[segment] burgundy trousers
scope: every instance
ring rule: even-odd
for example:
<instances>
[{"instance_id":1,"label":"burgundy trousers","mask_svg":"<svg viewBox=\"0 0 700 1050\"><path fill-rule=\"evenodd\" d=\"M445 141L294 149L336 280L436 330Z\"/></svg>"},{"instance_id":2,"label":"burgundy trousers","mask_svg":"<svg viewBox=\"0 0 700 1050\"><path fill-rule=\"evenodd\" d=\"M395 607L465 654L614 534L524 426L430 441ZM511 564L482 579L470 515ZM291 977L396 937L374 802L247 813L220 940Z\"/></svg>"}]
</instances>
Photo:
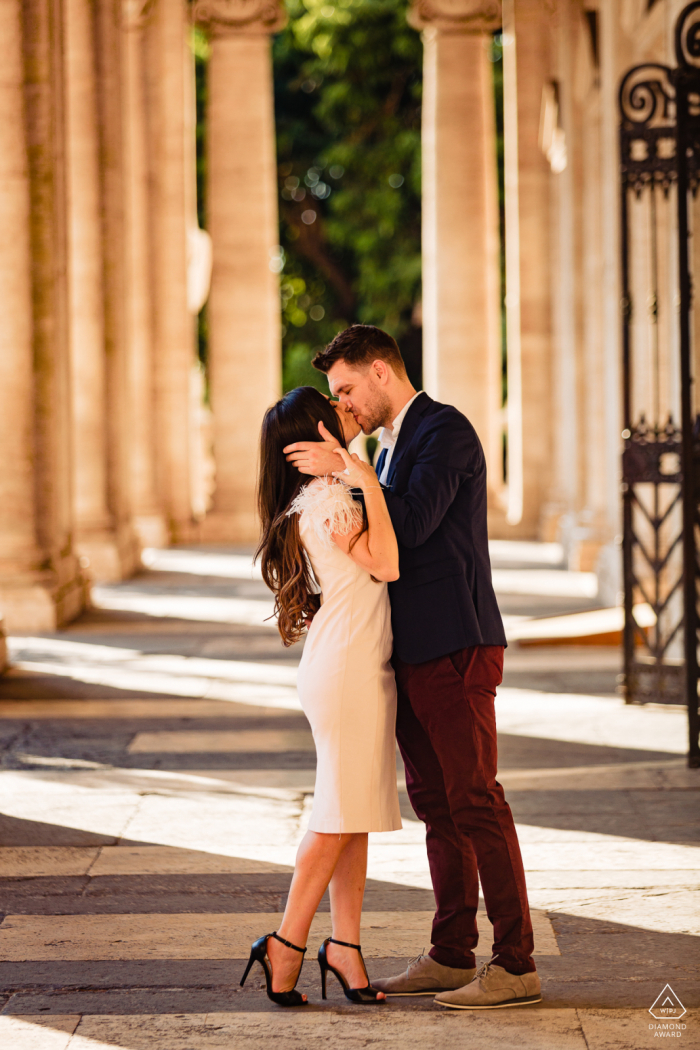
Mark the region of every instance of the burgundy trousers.
<instances>
[{"instance_id":1,"label":"burgundy trousers","mask_svg":"<svg viewBox=\"0 0 700 1050\"><path fill-rule=\"evenodd\" d=\"M432 929L430 956L443 965L471 969L478 938L476 920L480 881L488 916L494 927L493 954L497 964L518 975L533 970L533 937L523 866L514 822L501 785L497 781L497 744L494 705L496 689L502 680L503 646L473 646L424 663L408 664L394 657L398 693L397 738L405 764L408 795L418 817L426 824L428 856L437 908Z\"/></svg>"}]
</instances>

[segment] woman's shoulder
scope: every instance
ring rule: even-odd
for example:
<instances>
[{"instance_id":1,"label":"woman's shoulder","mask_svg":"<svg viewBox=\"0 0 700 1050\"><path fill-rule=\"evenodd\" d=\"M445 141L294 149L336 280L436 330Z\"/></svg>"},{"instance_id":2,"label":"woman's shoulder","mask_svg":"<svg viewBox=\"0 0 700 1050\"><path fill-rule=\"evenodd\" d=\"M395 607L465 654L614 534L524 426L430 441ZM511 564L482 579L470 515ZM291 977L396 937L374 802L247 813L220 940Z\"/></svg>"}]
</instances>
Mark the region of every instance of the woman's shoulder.
<instances>
[{"instance_id":1,"label":"woman's shoulder","mask_svg":"<svg viewBox=\"0 0 700 1050\"><path fill-rule=\"evenodd\" d=\"M333 533L344 535L350 534L362 525L363 515L361 504L353 498L346 486L334 479L321 477L315 478L302 488L291 504L287 514L300 514L300 526L310 527L325 545L330 545Z\"/></svg>"}]
</instances>

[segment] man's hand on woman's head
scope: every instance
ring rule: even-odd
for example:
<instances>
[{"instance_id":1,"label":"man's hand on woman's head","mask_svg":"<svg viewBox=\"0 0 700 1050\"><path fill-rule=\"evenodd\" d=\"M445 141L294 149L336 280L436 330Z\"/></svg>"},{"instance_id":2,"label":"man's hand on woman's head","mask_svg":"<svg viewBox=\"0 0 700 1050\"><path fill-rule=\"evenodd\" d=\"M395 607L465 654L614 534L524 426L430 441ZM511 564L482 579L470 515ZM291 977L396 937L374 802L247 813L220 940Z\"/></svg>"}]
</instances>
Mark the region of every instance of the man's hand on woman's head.
<instances>
[{"instance_id":1,"label":"man's hand on woman's head","mask_svg":"<svg viewBox=\"0 0 700 1050\"><path fill-rule=\"evenodd\" d=\"M331 474L335 471L341 471L345 469L345 465L340 455L336 454L334 450L338 448L338 441L327 429L321 420L317 426L322 440L315 442L297 442L287 446L283 450L287 460L296 466L300 473L315 476L322 476Z\"/></svg>"}]
</instances>

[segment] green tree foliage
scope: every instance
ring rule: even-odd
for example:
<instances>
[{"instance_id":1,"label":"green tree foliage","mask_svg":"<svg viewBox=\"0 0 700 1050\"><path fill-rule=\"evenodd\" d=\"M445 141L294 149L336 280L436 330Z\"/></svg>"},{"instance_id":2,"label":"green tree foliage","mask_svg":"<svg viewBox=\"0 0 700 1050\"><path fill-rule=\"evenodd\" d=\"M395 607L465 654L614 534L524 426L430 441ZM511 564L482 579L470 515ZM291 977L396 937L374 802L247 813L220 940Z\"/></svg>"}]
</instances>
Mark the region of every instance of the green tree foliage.
<instances>
[{"instance_id":1,"label":"green tree foliage","mask_svg":"<svg viewBox=\"0 0 700 1050\"><path fill-rule=\"evenodd\" d=\"M350 323L376 323L399 339L414 380L420 382L420 320L416 306L420 297L420 123L422 48L419 36L406 22L407 0L287 0L289 22L273 43L280 208L280 252L270 262L281 275L285 389L309 382L324 388L325 380L309 366L314 352Z\"/></svg>"}]
</instances>

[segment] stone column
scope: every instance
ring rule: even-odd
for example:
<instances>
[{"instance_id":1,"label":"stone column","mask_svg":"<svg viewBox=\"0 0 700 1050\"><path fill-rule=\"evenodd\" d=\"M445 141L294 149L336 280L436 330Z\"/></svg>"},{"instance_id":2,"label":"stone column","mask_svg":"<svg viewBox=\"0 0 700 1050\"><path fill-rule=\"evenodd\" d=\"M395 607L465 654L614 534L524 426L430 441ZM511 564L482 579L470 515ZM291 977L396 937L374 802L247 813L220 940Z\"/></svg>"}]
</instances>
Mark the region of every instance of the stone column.
<instances>
[{"instance_id":1,"label":"stone column","mask_svg":"<svg viewBox=\"0 0 700 1050\"><path fill-rule=\"evenodd\" d=\"M39 571L42 558L37 541L34 490L34 462L33 405L31 257L30 246L30 191L25 132L24 79L20 4L19 0L0 5L0 33L4 43L4 58L0 72L0 228L4 231L0 247L0 310L4 322L0 326L0 354L3 364L3 380L0 386L0 446L3 452L0 462L0 600L10 628L20 629L37 624L39 629L51 629L55 621L50 575Z\"/></svg>"},{"instance_id":2,"label":"stone column","mask_svg":"<svg viewBox=\"0 0 700 1050\"><path fill-rule=\"evenodd\" d=\"M501 445L501 380L500 275L494 93L489 53L490 35L501 23L500 3L494 0L414 0L409 19L412 25L423 30L424 49L423 146L423 371L425 390L438 399L455 405L471 419L484 445L492 497L502 488Z\"/></svg>"},{"instance_id":3,"label":"stone column","mask_svg":"<svg viewBox=\"0 0 700 1050\"><path fill-rule=\"evenodd\" d=\"M2 398L18 397L0 414L4 420L15 418L14 435L2 446L13 451L3 453L3 471L11 470L17 499L3 502L3 513L12 513L15 522L12 549L25 552L15 563L21 571L14 577L4 574L1 599L9 630L50 630L74 617L84 605L87 591L72 544L72 487L68 326L67 319L67 260L63 40L63 14L61 0L23 0L24 41L25 128L29 176L29 245L27 241L25 163L22 159L21 97L5 113L2 133L10 135L9 156L3 148L3 162L11 165L14 210L4 218L2 252L13 253L16 298L4 318L14 317L16 343L3 321L3 337L14 340L3 360L13 360L13 391L3 389ZM8 73L20 56L8 45L3 63L2 86L9 91L13 77ZM32 340L33 382L31 390L26 357L27 338ZM14 18L15 4L5 4L2 17ZM26 314L26 294L31 273L31 312ZM33 427L33 442L26 443L27 426ZM33 489L33 511L29 495L30 482ZM3 207L8 205L3 181Z\"/></svg>"},{"instance_id":4,"label":"stone column","mask_svg":"<svg viewBox=\"0 0 700 1050\"><path fill-rule=\"evenodd\" d=\"M118 545L121 575L129 576L140 563L140 545L134 528L130 473L134 414L129 396L126 315L127 288L126 271L126 228L124 148L124 121L122 67L123 34L122 29L122 0L101 0L95 6L97 71L98 77L98 115L100 134L100 174L101 178L104 284L107 412L106 425L108 448L108 498Z\"/></svg>"},{"instance_id":5,"label":"stone column","mask_svg":"<svg viewBox=\"0 0 700 1050\"><path fill-rule=\"evenodd\" d=\"M280 395L281 343L278 277L270 270L270 250L279 241L271 64L269 34L283 26L282 6L267 0L197 0L194 17L209 30L212 48L209 69L207 225L213 238L212 282L208 308L210 393L213 412L216 479L213 508L201 527L203 538L233 542L253 542L258 533L254 504L258 438L264 410Z\"/></svg>"},{"instance_id":6,"label":"stone column","mask_svg":"<svg viewBox=\"0 0 700 1050\"><path fill-rule=\"evenodd\" d=\"M89 572L95 579L114 580L125 574L120 546L108 500L108 412L102 207L95 37L94 4L89 0L65 0L64 21L66 84L66 137L69 273L69 309L73 466L73 488L76 549L89 563Z\"/></svg>"},{"instance_id":7,"label":"stone column","mask_svg":"<svg viewBox=\"0 0 700 1050\"><path fill-rule=\"evenodd\" d=\"M621 68L632 64L632 55L627 61L623 44L621 5L617 0L608 0L600 9L600 55L601 101L600 164L597 177L600 181L601 208L602 290L601 311L602 315L603 409L602 429L604 437L603 482L606 527L613 538L600 552L597 567L600 599L606 604L615 604L622 589L622 567L621 550L615 539L622 533L622 502L619 489L619 481L622 447L622 394L620 334L620 229L619 198L618 93Z\"/></svg>"},{"instance_id":8,"label":"stone column","mask_svg":"<svg viewBox=\"0 0 700 1050\"><path fill-rule=\"evenodd\" d=\"M149 182L148 155L149 149L146 106L146 51L145 28L152 10L151 0L123 0L122 11L123 44L122 49L124 128L123 154L124 158L125 296L125 333L127 361L127 383L131 408L132 434L129 469L134 527L142 546L165 546L169 539L156 485L154 406L154 334L151 277L151 249L149 233Z\"/></svg>"},{"instance_id":9,"label":"stone column","mask_svg":"<svg viewBox=\"0 0 700 1050\"><path fill-rule=\"evenodd\" d=\"M506 197L506 297L509 392L509 494L508 521L517 535L535 539L540 533L545 502L550 494L552 451L551 348L550 167L539 145L539 128L544 86L550 79L549 38L550 15L541 0L504 0L504 101Z\"/></svg>"},{"instance_id":10,"label":"stone column","mask_svg":"<svg viewBox=\"0 0 700 1050\"><path fill-rule=\"evenodd\" d=\"M156 460L156 481L160 506L172 542L191 538L194 525L191 502L190 473L190 383L195 351L195 327L187 303L187 250L186 165L190 160L189 144L186 138L186 95L184 50L187 45L186 5L178 0L154 0L153 12L147 26L149 172L152 186L150 235L153 249L151 257L151 281L154 316L154 386L155 396L154 441Z\"/></svg>"}]
</instances>

